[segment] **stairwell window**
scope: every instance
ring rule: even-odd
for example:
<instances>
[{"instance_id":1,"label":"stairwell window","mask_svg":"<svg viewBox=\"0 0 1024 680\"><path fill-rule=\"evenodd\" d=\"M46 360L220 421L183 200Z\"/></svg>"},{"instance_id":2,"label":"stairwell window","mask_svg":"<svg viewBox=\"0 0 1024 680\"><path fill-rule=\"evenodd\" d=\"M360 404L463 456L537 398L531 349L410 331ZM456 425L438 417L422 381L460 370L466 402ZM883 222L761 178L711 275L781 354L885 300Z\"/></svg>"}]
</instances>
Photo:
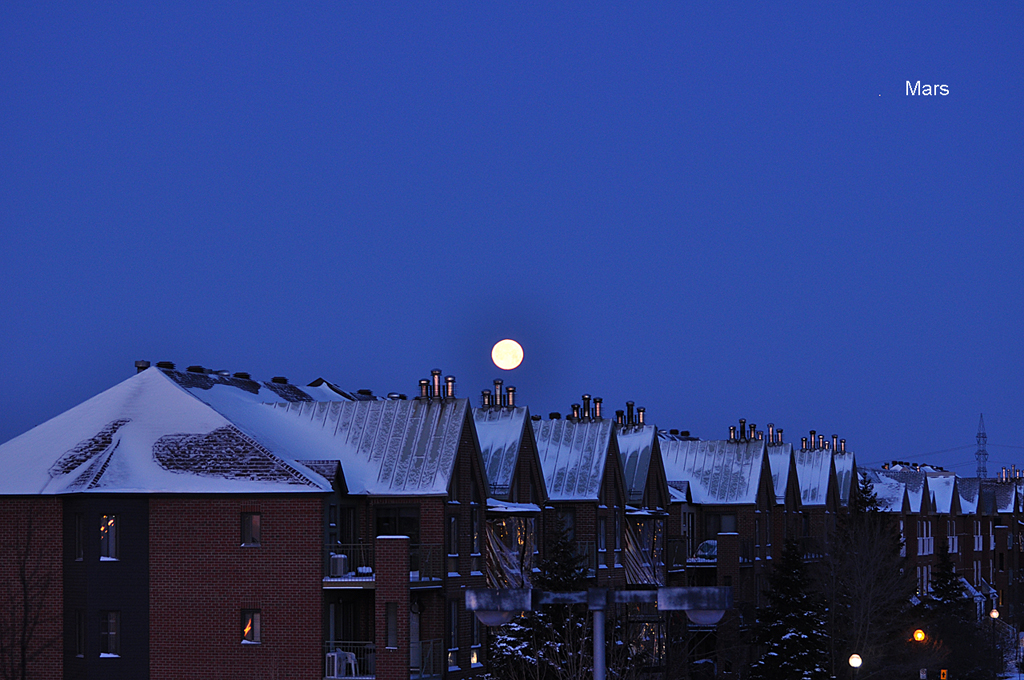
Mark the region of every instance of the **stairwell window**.
<instances>
[{"instance_id":1,"label":"stairwell window","mask_svg":"<svg viewBox=\"0 0 1024 680\"><path fill-rule=\"evenodd\" d=\"M241 514L241 543L243 547L257 547L261 545L261 513L247 512Z\"/></svg>"},{"instance_id":2,"label":"stairwell window","mask_svg":"<svg viewBox=\"0 0 1024 680\"><path fill-rule=\"evenodd\" d=\"M458 644L459 638L458 631L459 617L457 599L448 599L447 632L447 646L448 650L447 657L448 666L449 670L459 670L458 661Z\"/></svg>"},{"instance_id":3,"label":"stairwell window","mask_svg":"<svg viewBox=\"0 0 1024 680\"><path fill-rule=\"evenodd\" d=\"M261 610L257 609L241 609L241 642L243 645L248 644L261 644Z\"/></svg>"},{"instance_id":4,"label":"stairwell window","mask_svg":"<svg viewBox=\"0 0 1024 680\"><path fill-rule=\"evenodd\" d=\"M101 611L100 616L100 658L111 658L120 656L120 611Z\"/></svg>"},{"instance_id":5,"label":"stairwell window","mask_svg":"<svg viewBox=\"0 0 1024 680\"><path fill-rule=\"evenodd\" d=\"M100 561L118 561L118 515L108 514L110 515L101 515L100 524Z\"/></svg>"},{"instance_id":6,"label":"stairwell window","mask_svg":"<svg viewBox=\"0 0 1024 680\"><path fill-rule=\"evenodd\" d=\"M459 547L459 534L458 517L455 515L450 515L448 519L448 541L447 570L450 575L458 575Z\"/></svg>"}]
</instances>

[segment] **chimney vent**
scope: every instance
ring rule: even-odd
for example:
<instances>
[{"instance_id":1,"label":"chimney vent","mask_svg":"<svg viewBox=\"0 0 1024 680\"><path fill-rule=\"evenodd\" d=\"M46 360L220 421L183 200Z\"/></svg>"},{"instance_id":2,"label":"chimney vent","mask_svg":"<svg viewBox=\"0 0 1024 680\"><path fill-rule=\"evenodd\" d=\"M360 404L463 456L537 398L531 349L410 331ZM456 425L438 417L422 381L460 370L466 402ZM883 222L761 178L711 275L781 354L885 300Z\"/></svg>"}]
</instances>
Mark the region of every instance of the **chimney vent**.
<instances>
[{"instance_id":1,"label":"chimney vent","mask_svg":"<svg viewBox=\"0 0 1024 680\"><path fill-rule=\"evenodd\" d=\"M730 426L729 429L729 441L731 442L736 441L736 426Z\"/></svg>"},{"instance_id":2,"label":"chimney vent","mask_svg":"<svg viewBox=\"0 0 1024 680\"><path fill-rule=\"evenodd\" d=\"M156 365L158 369L171 370L175 370L175 363L168 361L159 361Z\"/></svg>"},{"instance_id":3,"label":"chimney vent","mask_svg":"<svg viewBox=\"0 0 1024 680\"><path fill-rule=\"evenodd\" d=\"M513 386L507 386L506 389L506 406L514 408L515 406L515 394L516 388Z\"/></svg>"},{"instance_id":4,"label":"chimney vent","mask_svg":"<svg viewBox=\"0 0 1024 680\"><path fill-rule=\"evenodd\" d=\"M777 429L777 443L782 445L783 441L783 430L784 429L781 428Z\"/></svg>"},{"instance_id":5,"label":"chimney vent","mask_svg":"<svg viewBox=\"0 0 1024 680\"><path fill-rule=\"evenodd\" d=\"M802 437L801 440L801 451L806 451L807 449L807 437Z\"/></svg>"},{"instance_id":6,"label":"chimney vent","mask_svg":"<svg viewBox=\"0 0 1024 680\"><path fill-rule=\"evenodd\" d=\"M637 410L637 424L643 427L644 423L645 407L639 407Z\"/></svg>"},{"instance_id":7,"label":"chimney vent","mask_svg":"<svg viewBox=\"0 0 1024 680\"><path fill-rule=\"evenodd\" d=\"M481 401L482 407L486 409L491 407L491 391L488 389L483 389L481 396Z\"/></svg>"},{"instance_id":8,"label":"chimney vent","mask_svg":"<svg viewBox=\"0 0 1024 680\"><path fill-rule=\"evenodd\" d=\"M818 437L817 444L817 448L819 449L823 449L824 447L824 435L819 434Z\"/></svg>"},{"instance_id":9,"label":"chimney vent","mask_svg":"<svg viewBox=\"0 0 1024 680\"><path fill-rule=\"evenodd\" d=\"M436 399L442 398L443 394L441 388L441 369L431 369L431 382L432 392L431 396Z\"/></svg>"},{"instance_id":10,"label":"chimney vent","mask_svg":"<svg viewBox=\"0 0 1024 680\"><path fill-rule=\"evenodd\" d=\"M602 420L602 407L603 399L600 397L594 397L594 418L597 420Z\"/></svg>"},{"instance_id":11,"label":"chimney vent","mask_svg":"<svg viewBox=\"0 0 1024 680\"><path fill-rule=\"evenodd\" d=\"M680 432L680 436L685 437L690 437L690 431L687 431L685 430Z\"/></svg>"},{"instance_id":12,"label":"chimney vent","mask_svg":"<svg viewBox=\"0 0 1024 680\"><path fill-rule=\"evenodd\" d=\"M373 396L373 393L371 389L363 388L357 390L357 394L364 396L371 397Z\"/></svg>"},{"instance_id":13,"label":"chimney vent","mask_svg":"<svg viewBox=\"0 0 1024 680\"><path fill-rule=\"evenodd\" d=\"M583 418L589 420L591 417L591 405L590 407L591 395L589 394L583 394L582 397L582 412Z\"/></svg>"},{"instance_id":14,"label":"chimney vent","mask_svg":"<svg viewBox=\"0 0 1024 680\"><path fill-rule=\"evenodd\" d=\"M235 378L243 380L251 380L251 375L247 372L235 372L233 375Z\"/></svg>"},{"instance_id":15,"label":"chimney vent","mask_svg":"<svg viewBox=\"0 0 1024 680\"><path fill-rule=\"evenodd\" d=\"M742 418L739 419L738 438L740 440L746 439L746 419Z\"/></svg>"},{"instance_id":16,"label":"chimney vent","mask_svg":"<svg viewBox=\"0 0 1024 680\"><path fill-rule=\"evenodd\" d=\"M760 430L759 429L756 433L756 438L759 442L764 440L764 431Z\"/></svg>"},{"instance_id":17,"label":"chimney vent","mask_svg":"<svg viewBox=\"0 0 1024 680\"><path fill-rule=\"evenodd\" d=\"M679 434L679 430L677 429L670 429L669 432L670 435L677 435Z\"/></svg>"},{"instance_id":18,"label":"chimney vent","mask_svg":"<svg viewBox=\"0 0 1024 680\"><path fill-rule=\"evenodd\" d=\"M193 365L188 367L187 367L186 371L192 373L205 373L204 367L200 365Z\"/></svg>"},{"instance_id":19,"label":"chimney vent","mask_svg":"<svg viewBox=\"0 0 1024 680\"><path fill-rule=\"evenodd\" d=\"M626 401L626 425L634 425L634 401Z\"/></svg>"},{"instance_id":20,"label":"chimney vent","mask_svg":"<svg viewBox=\"0 0 1024 680\"><path fill-rule=\"evenodd\" d=\"M846 451L846 445L845 447L846 440L844 439L840 439L840 452L845 453Z\"/></svg>"},{"instance_id":21,"label":"chimney vent","mask_svg":"<svg viewBox=\"0 0 1024 680\"><path fill-rule=\"evenodd\" d=\"M756 426L754 423L750 423L749 426L749 432L748 439L754 440L753 439L755 438Z\"/></svg>"},{"instance_id":22,"label":"chimney vent","mask_svg":"<svg viewBox=\"0 0 1024 680\"><path fill-rule=\"evenodd\" d=\"M134 362L137 370L137 374L147 369L151 366L150 362L145 360L138 360Z\"/></svg>"},{"instance_id":23,"label":"chimney vent","mask_svg":"<svg viewBox=\"0 0 1024 680\"><path fill-rule=\"evenodd\" d=\"M838 435L834 434L832 436L832 445L831 447L833 451L838 451Z\"/></svg>"},{"instance_id":24,"label":"chimney vent","mask_svg":"<svg viewBox=\"0 0 1024 680\"><path fill-rule=\"evenodd\" d=\"M283 376L276 376L272 378L272 383L279 384L288 384L288 379Z\"/></svg>"},{"instance_id":25,"label":"chimney vent","mask_svg":"<svg viewBox=\"0 0 1024 680\"><path fill-rule=\"evenodd\" d=\"M577 422L580 418L580 404L571 404L572 420Z\"/></svg>"},{"instance_id":26,"label":"chimney vent","mask_svg":"<svg viewBox=\"0 0 1024 680\"><path fill-rule=\"evenodd\" d=\"M625 423L624 414L624 410L616 410L616 423L622 427Z\"/></svg>"},{"instance_id":27,"label":"chimney vent","mask_svg":"<svg viewBox=\"0 0 1024 680\"><path fill-rule=\"evenodd\" d=\"M455 397L455 377L450 375L445 377L445 386L446 388L445 397L451 399Z\"/></svg>"},{"instance_id":28,"label":"chimney vent","mask_svg":"<svg viewBox=\"0 0 1024 680\"><path fill-rule=\"evenodd\" d=\"M391 392L387 394L387 398L390 400L400 400L402 396L402 395L396 392Z\"/></svg>"},{"instance_id":29,"label":"chimney vent","mask_svg":"<svg viewBox=\"0 0 1024 680\"><path fill-rule=\"evenodd\" d=\"M561 414L558 412L553 412L549 413L549 419L552 420L557 420L561 419Z\"/></svg>"},{"instance_id":30,"label":"chimney vent","mask_svg":"<svg viewBox=\"0 0 1024 680\"><path fill-rule=\"evenodd\" d=\"M531 415L531 420L534 421L540 421L542 420L542 416L538 414L534 414L536 415Z\"/></svg>"},{"instance_id":31,"label":"chimney vent","mask_svg":"<svg viewBox=\"0 0 1024 680\"><path fill-rule=\"evenodd\" d=\"M503 389L502 390L503 383L503 379L496 379L493 381L494 391L493 389L494 401L494 406L497 407L503 406L503 399L502 395Z\"/></svg>"},{"instance_id":32,"label":"chimney vent","mask_svg":"<svg viewBox=\"0 0 1024 680\"><path fill-rule=\"evenodd\" d=\"M430 396L430 379L419 379L420 394L419 399L428 399Z\"/></svg>"},{"instance_id":33,"label":"chimney vent","mask_svg":"<svg viewBox=\"0 0 1024 680\"><path fill-rule=\"evenodd\" d=\"M775 432L774 423L768 423L768 441L769 445L775 445Z\"/></svg>"}]
</instances>

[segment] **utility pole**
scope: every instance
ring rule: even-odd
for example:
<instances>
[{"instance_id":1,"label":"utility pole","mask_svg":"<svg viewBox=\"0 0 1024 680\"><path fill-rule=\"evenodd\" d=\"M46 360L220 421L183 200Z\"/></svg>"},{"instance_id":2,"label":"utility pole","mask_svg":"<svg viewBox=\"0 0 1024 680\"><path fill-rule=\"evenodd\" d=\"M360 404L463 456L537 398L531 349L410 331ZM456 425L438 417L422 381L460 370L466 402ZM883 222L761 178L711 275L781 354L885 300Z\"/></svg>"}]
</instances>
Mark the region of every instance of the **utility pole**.
<instances>
[{"instance_id":1,"label":"utility pole","mask_svg":"<svg viewBox=\"0 0 1024 680\"><path fill-rule=\"evenodd\" d=\"M977 475L979 479L987 478L987 468L988 454L986 446L987 444L987 436L985 430L983 418L983 414L979 415L979 430L976 436L978 448L976 452L977 468Z\"/></svg>"}]
</instances>

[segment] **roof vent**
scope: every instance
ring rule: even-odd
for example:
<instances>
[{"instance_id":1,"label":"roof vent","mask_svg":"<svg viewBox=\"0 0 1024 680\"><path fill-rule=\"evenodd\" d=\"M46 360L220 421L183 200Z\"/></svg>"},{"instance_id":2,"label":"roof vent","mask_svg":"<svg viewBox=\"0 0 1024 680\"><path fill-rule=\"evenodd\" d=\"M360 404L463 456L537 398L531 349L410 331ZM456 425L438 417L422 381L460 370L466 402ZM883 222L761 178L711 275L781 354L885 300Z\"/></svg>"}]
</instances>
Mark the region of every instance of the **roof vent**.
<instances>
[{"instance_id":1,"label":"roof vent","mask_svg":"<svg viewBox=\"0 0 1024 680\"><path fill-rule=\"evenodd\" d=\"M419 381L420 393L419 398L424 399L428 399L430 395L430 379L420 379Z\"/></svg>"},{"instance_id":2,"label":"roof vent","mask_svg":"<svg viewBox=\"0 0 1024 680\"><path fill-rule=\"evenodd\" d=\"M756 430L756 426L754 423L750 423L749 426L748 437L746 437L752 441L755 437Z\"/></svg>"},{"instance_id":3,"label":"roof vent","mask_svg":"<svg viewBox=\"0 0 1024 680\"><path fill-rule=\"evenodd\" d=\"M677 429L671 429L668 431L670 435L679 435L679 430Z\"/></svg>"},{"instance_id":4,"label":"roof vent","mask_svg":"<svg viewBox=\"0 0 1024 680\"><path fill-rule=\"evenodd\" d=\"M644 423L645 407L639 407L637 410L637 424L643 427Z\"/></svg>"},{"instance_id":5,"label":"roof vent","mask_svg":"<svg viewBox=\"0 0 1024 680\"><path fill-rule=\"evenodd\" d=\"M805 451L808 450L807 447L807 437L802 437L801 440L801 451Z\"/></svg>"},{"instance_id":6,"label":"roof vent","mask_svg":"<svg viewBox=\"0 0 1024 680\"><path fill-rule=\"evenodd\" d=\"M538 414L534 415L532 415L531 418L532 421L538 421L542 420L542 417Z\"/></svg>"},{"instance_id":7,"label":"roof vent","mask_svg":"<svg viewBox=\"0 0 1024 680\"><path fill-rule=\"evenodd\" d=\"M841 453L845 453L846 451L846 440L844 439L840 439L840 449L839 449Z\"/></svg>"},{"instance_id":8,"label":"roof vent","mask_svg":"<svg viewBox=\"0 0 1024 680\"><path fill-rule=\"evenodd\" d=\"M684 430L679 433L681 437L690 437L690 431L689 431Z\"/></svg>"},{"instance_id":9,"label":"roof vent","mask_svg":"<svg viewBox=\"0 0 1024 680\"><path fill-rule=\"evenodd\" d=\"M505 405L514 408L515 406L515 394L516 388L513 386L507 386L506 389L506 396Z\"/></svg>"},{"instance_id":10,"label":"roof vent","mask_svg":"<svg viewBox=\"0 0 1024 680\"><path fill-rule=\"evenodd\" d=\"M157 368L167 370L174 370L175 366L174 362L166 361L161 361L156 364Z\"/></svg>"},{"instance_id":11,"label":"roof vent","mask_svg":"<svg viewBox=\"0 0 1024 680\"><path fill-rule=\"evenodd\" d=\"M572 414L571 419L574 421L578 421L580 418L580 404L571 404L571 410Z\"/></svg>"},{"instance_id":12,"label":"roof vent","mask_svg":"<svg viewBox=\"0 0 1024 680\"><path fill-rule=\"evenodd\" d=\"M496 379L493 381L494 389L493 393L494 395L494 407L503 406L502 399L502 391L503 379Z\"/></svg>"},{"instance_id":13,"label":"roof vent","mask_svg":"<svg viewBox=\"0 0 1024 680\"><path fill-rule=\"evenodd\" d=\"M634 422L634 401L626 401L626 425L632 425Z\"/></svg>"},{"instance_id":14,"label":"roof vent","mask_svg":"<svg viewBox=\"0 0 1024 680\"><path fill-rule=\"evenodd\" d=\"M837 451L839 450L838 441L838 435L834 434L832 436L832 442L831 447L833 451Z\"/></svg>"},{"instance_id":15,"label":"roof vent","mask_svg":"<svg viewBox=\"0 0 1024 680\"><path fill-rule=\"evenodd\" d=\"M819 434L818 436L817 443L817 448L820 449L824 449L824 435Z\"/></svg>"},{"instance_id":16,"label":"roof vent","mask_svg":"<svg viewBox=\"0 0 1024 680\"><path fill-rule=\"evenodd\" d=\"M400 400L402 397L401 393L391 392L387 394L387 398L390 400Z\"/></svg>"},{"instance_id":17,"label":"roof vent","mask_svg":"<svg viewBox=\"0 0 1024 680\"><path fill-rule=\"evenodd\" d=\"M746 419L740 417L739 421L739 425L737 433L739 439L741 440L746 439Z\"/></svg>"},{"instance_id":18,"label":"roof vent","mask_svg":"<svg viewBox=\"0 0 1024 680\"><path fill-rule=\"evenodd\" d=\"M147 369L151 366L151 362L144 360L135 360L135 366L137 370L137 374Z\"/></svg>"},{"instance_id":19,"label":"roof vent","mask_svg":"<svg viewBox=\"0 0 1024 680\"><path fill-rule=\"evenodd\" d=\"M371 389L362 388L357 390L357 394L364 396L372 397L373 394ZM288 381L284 380L282 381L286 383ZM276 383L276 378L275 381Z\"/></svg>"},{"instance_id":20,"label":"roof vent","mask_svg":"<svg viewBox=\"0 0 1024 680\"><path fill-rule=\"evenodd\" d=\"M589 394L582 394L582 414L583 418L589 420L591 417L591 405L590 407L591 395Z\"/></svg>"},{"instance_id":21,"label":"roof vent","mask_svg":"<svg viewBox=\"0 0 1024 680\"><path fill-rule=\"evenodd\" d=\"M736 426L730 426L729 429L729 441L732 442L736 441Z\"/></svg>"},{"instance_id":22,"label":"roof vent","mask_svg":"<svg viewBox=\"0 0 1024 680\"><path fill-rule=\"evenodd\" d=\"M431 369L431 376L432 398L439 399L443 396L441 389L441 369Z\"/></svg>"},{"instance_id":23,"label":"roof vent","mask_svg":"<svg viewBox=\"0 0 1024 680\"><path fill-rule=\"evenodd\" d=\"M557 420L561 419L561 414L558 412L553 412L549 413L549 419L553 420Z\"/></svg>"},{"instance_id":24,"label":"roof vent","mask_svg":"<svg viewBox=\"0 0 1024 680\"><path fill-rule=\"evenodd\" d=\"M272 378L272 383L281 384L288 384L288 380L286 377L282 376L276 376Z\"/></svg>"},{"instance_id":25,"label":"roof vent","mask_svg":"<svg viewBox=\"0 0 1024 680\"><path fill-rule=\"evenodd\" d=\"M454 398L455 394L455 377L450 375L445 378L445 397L450 399Z\"/></svg>"},{"instance_id":26,"label":"roof vent","mask_svg":"<svg viewBox=\"0 0 1024 680\"><path fill-rule=\"evenodd\" d=\"M481 395L481 406L486 409L491 407L491 391L487 389L483 389Z\"/></svg>"},{"instance_id":27,"label":"roof vent","mask_svg":"<svg viewBox=\"0 0 1024 680\"><path fill-rule=\"evenodd\" d=\"M814 450L816 443L816 430L810 430L809 435L809 450Z\"/></svg>"},{"instance_id":28,"label":"roof vent","mask_svg":"<svg viewBox=\"0 0 1024 680\"><path fill-rule=\"evenodd\" d=\"M206 371L203 366L199 365L194 365L187 367L186 371L193 373L205 373Z\"/></svg>"},{"instance_id":29,"label":"roof vent","mask_svg":"<svg viewBox=\"0 0 1024 680\"><path fill-rule=\"evenodd\" d=\"M234 372L233 377L244 380L251 380L251 375L247 372Z\"/></svg>"},{"instance_id":30,"label":"roof vent","mask_svg":"<svg viewBox=\"0 0 1024 680\"><path fill-rule=\"evenodd\" d=\"M777 431L777 443L781 445L783 442L783 430L784 429L780 428Z\"/></svg>"},{"instance_id":31,"label":"roof vent","mask_svg":"<svg viewBox=\"0 0 1024 680\"><path fill-rule=\"evenodd\" d=\"M768 441L769 445L775 444L775 430L774 423L768 423Z\"/></svg>"},{"instance_id":32,"label":"roof vent","mask_svg":"<svg viewBox=\"0 0 1024 680\"><path fill-rule=\"evenodd\" d=\"M602 420L602 407L603 399L599 397L594 397L594 418L597 420Z\"/></svg>"},{"instance_id":33,"label":"roof vent","mask_svg":"<svg viewBox=\"0 0 1024 680\"><path fill-rule=\"evenodd\" d=\"M616 424L621 426L625 424L624 415L624 410L616 410Z\"/></svg>"}]
</instances>

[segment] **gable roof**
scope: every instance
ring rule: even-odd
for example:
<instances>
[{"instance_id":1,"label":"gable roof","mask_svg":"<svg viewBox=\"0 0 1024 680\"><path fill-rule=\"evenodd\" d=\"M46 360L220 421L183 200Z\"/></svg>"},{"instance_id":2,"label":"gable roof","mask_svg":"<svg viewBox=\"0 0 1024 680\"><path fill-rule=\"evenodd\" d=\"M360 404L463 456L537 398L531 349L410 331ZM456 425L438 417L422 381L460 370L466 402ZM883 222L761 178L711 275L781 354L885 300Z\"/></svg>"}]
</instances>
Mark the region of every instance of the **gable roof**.
<instances>
[{"instance_id":1,"label":"gable roof","mask_svg":"<svg viewBox=\"0 0 1024 680\"><path fill-rule=\"evenodd\" d=\"M696 504L755 504L765 453L765 442L761 440L726 441L722 440L676 440L663 438L660 443L667 479L671 481L689 481L691 495Z\"/></svg>"},{"instance_id":2,"label":"gable roof","mask_svg":"<svg viewBox=\"0 0 1024 680\"><path fill-rule=\"evenodd\" d=\"M655 427L647 425L615 427L620 461L623 469L628 503L636 503L643 499L654 451L657 432Z\"/></svg>"},{"instance_id":3,"label":"gable roof","mask_svg":"<svg viewBox=\"0 0 1024 680\"><path fill-rule=\"evenodd\" d=\"M447 493L459 445L469 421L469 403L467 399L414 399L402 400L273 403L263 406L266 412L247 419L247 424L264 437L275 440L284 439L301 443L316 461L336 460L340 462L348 493L360 495L443 495Z\"/></svg>"},{"instance_id":4,"label":"gable roof","mask_svg":"<svg viewBox=\"0 0 1024 680\"><path fill-rule=\"evenodd\" d=\"M953 499L956 487L956 476L953 472L935 471L929 471L925 473L928 479L928 487L930 491L933 507L936 513L946 514L950 514L953 509Z\"/></svg>"},{"instance_id":5,"label":"gable roof","mask_svg":"<svg viewBox=\"0 0 1024 680\"><path fill-rule=\"evenodd\" d=\"M980 484L979 478L958 478L957 488L962 514L975 514L978 512Z\"/></svg>"},{"instance_id":6,"label":"gable roof","mask_svg":"<svg viewBox=\"0 0 1024 680\"><path fill-rule=\"evenodd\" d=\"M483 467L489 490L489 495L504 497L509 493L525 431L525 424L529 418L528 408L524 407L502 407L498 408L473 408L472 412L483 462Z\"/></svg>"},{"instance_id":7,"label":"gable roof","mask_svg":"<svg viewBox=\"0 0 1024 680\"><path fill-rule=\"evenodd\" d=\"M884 470L872 469L859 469L858 472L872 483L873 490L877 498L880 509L886 512L901 513L906 495L906 482L888 475L883 475Z\"/></svg>"},{"instance_id":8,"label":"gable roof","mask_svg":"<svg viewBox=\"0 0 1024 680\"><path fill-rule=\"evenodd\" d=\"M780 444L771 445L767 446L767 454L772 475L774 493L777 505L784 505L791 469L793 465L793 446L789 442Z\"/></svg>"},{"instance_id":9,"label":"gable roof","mask_svg":"<svg viewBox=\"0 0 1024 680\"><path fill-rule=\"evenodd\" d=\"M799 484L801 496L801 502L803 506L825 505L828 498L828 493L832 470L832 450L820 448L808 450L794 450L794 456L797 478Z\"/></svg>"},{"instance_id":10,"label":"gable roof","mask_svg":"<svg viewBox=\"0 0 1024 680\"><path fill-rule=\"evenodd\" d=\"M837 485L839 492L839 503L841 507L848 507L853 486L858 483L855 473L856 467L855 454L850 451L834 453L833 458L836 474Z\"/></svg>"},{"instance_id":11,"label":"gable roof","mask_svg":"<svg viewBox=\"0 0 1024 680\"><path fill-rule=\"evenodd\" d=\"M549 499L553 501L598 500L605 471L605 465L611 440L612 420L578 421L556 419L532 422L545 483Z\"/></svg>"},{"instance_id":12,"label":"gable roof","mask_svg":"<svg viewBox=\"0 0 1024 680\"><path fill-rule=\"evenodd\" d=\"M79 492L184 493L322 492L331 490L329 482L315 472L295 462L288 446L270 447L203 402L196 399L158 369L150 368L0 446L0 464L6 472L0 479L0 494L55 494Z\"/></svg>"}]
</instances>

